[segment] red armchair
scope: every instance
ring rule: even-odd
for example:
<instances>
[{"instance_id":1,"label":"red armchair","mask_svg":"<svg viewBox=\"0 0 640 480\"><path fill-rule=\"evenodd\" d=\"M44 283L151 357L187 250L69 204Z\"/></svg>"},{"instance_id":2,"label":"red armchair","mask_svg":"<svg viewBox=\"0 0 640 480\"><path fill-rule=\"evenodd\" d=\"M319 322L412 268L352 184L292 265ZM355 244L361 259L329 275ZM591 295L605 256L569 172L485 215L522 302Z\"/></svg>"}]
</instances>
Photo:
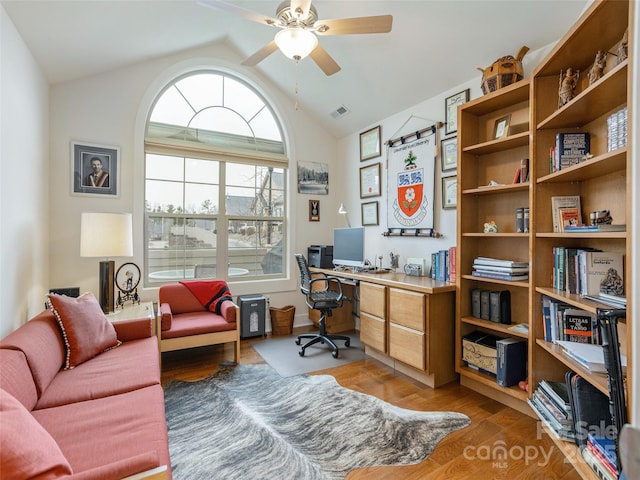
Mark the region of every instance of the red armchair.
<instances>
[{"instance_id":1,"label":"red armchair","mask_svg":"<svg viewBox=\"0 0 640 480\"><path fill-rule=\"evenodd\" d=\"M178 350L202 346L234 342L234 361L238 363L240 355L240 332L239 325L236 320L239 316L237 306L231 299L226 282L219 280L196 280L163 285L159 288L160 320L157 334L161 352Z\"/></svg>"}]
</instances>

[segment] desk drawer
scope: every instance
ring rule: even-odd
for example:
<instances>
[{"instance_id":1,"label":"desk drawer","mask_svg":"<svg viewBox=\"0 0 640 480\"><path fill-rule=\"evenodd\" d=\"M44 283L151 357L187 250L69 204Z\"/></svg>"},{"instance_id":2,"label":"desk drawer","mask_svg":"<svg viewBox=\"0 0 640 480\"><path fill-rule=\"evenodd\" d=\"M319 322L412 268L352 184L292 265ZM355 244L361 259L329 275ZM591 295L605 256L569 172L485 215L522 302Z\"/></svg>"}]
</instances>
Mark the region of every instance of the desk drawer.
<instances>
[{"instance_id":1,"label":"desk drawer","mask_svg":"<svg viewBox=\"0 0 640 480\"><path fill-rule=\"evenodd\" d=\"M426 296L425 294L404 290L394 288L390 288L389 295L389 321L416 330L425 332L425 314Z\"/></svg>"},{"instance_id":2,"label":"desk drawer","mask_svg":"<svg viewBox=\"0 0 640 480\"><path fill-rule=\"evenodd\" d=\"M424 332L417 331L394 323L390 323L389 334L389 355L394 358L406 364L422 370L426 369L425 350L425 336Z\"/></svg>"},{"instance_id":3,"label":"desk drawer","mask_svg":"<svg viewBox=\"0 0 640 480\"><path fill-rule=\"evenodd\" d=\"M360 311L365 312L382 319L386 319L386 287L381 285L377 285L365 282L361 282L359 287L360 301Z\"/></svg>"},{"instance_id":4,"label":"desk drawer","mask_svg":"<svg viewBox=\"0 0 640 480\"><path fill-rule=\"evenodd\" d=\"M360 320L360 342L383 353L386 353L386 335L385 320L368 314L361 311Z\"/></svg>"}]
</instances>

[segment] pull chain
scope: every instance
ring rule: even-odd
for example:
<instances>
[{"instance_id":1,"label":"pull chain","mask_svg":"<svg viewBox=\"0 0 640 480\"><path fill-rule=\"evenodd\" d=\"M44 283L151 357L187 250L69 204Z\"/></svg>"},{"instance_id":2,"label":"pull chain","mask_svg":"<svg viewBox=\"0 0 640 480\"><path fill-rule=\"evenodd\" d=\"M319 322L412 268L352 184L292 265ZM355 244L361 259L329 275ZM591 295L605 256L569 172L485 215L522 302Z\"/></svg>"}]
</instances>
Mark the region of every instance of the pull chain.
<instances>
[{"instance_id":1,"label":"pull chain","mask_svg":"<svg viewBox=\"0 0 640 480\"><path fill-rule=\"evenodd\" d=\"M294 91L295 99L294 108L296 112L300 109L298 95L299 91L298 84L298 71L299 59L296 59L295 76L295 86Z\"/></svg>"}]
</instances>

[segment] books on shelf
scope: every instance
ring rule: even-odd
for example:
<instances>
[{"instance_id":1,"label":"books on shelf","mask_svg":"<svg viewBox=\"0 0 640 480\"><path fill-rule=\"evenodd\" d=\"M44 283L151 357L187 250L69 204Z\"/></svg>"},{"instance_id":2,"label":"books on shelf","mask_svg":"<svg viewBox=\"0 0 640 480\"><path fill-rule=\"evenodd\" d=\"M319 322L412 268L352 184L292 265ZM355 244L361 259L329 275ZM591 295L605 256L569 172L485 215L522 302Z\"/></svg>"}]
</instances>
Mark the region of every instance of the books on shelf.
<instances>
[{"instance_id":1,"label":"books on shelf","mask_svg":"<svg viewBox=\"0 0 640 480\"><path fill-rule=\"evenodd\" d=\"M603 349L601 345L579 343L560 340L554 341L563 348L564 353L573 359L585 368L596 373L608 373L605 365ZM623 373L626 373L627 361L626 355L620 354Z\"/></svg>"},{"instance_id":2,"label":"books on shelf","mask_svg":"<svg viewBox=\"0 0 640 480\"><path fill-rule=\"evenodd\" d=\"M575 225L564 225L564 232L569 233L588 233L611 232L626 232L626 224L611 224L589 225L585 225L577 224Z\"/></svg>"},{"instance_id":3,"label":"books on shelf","mask_svg":"<svg viewBox=\"0 0 640 480\"><path fill-rule=\"evenodd\" d=\"M491 279L507 281L525 281L529 279L528 273L524 274L512 274L494 272L479 270L472 271L472 276Z\"/></svg>"},{"instance_id":4,"label":"books on shelf","mask_svg":"<svg viewBox=\"0 0 640 480\"><path fill-rule=\"evenodd\" d=\"M497 357L497 362L496 381L500 386L507 387L516 385L521 381L526 379L527 375L527 342L525 339L511 338L505 338L496 341Z\"/></svg>"},{"instance_id":5,"label":"books on shelf","mask_svg":"<svg viewBox=\"0 0 640 480\"><path fill-rule=\"evenodd\" d=\"M522 262L507 260L485 257L477 257L472 266L472 276L508 281L523 281L528 280L529 265L528 262Z\"/></svg>"},{"instance_id":6,"label":"books on shelf","mask_svg":"<svg viewBox=\"0 0 640 480\"><path fill-rule=\"evenodd\" d=\"M578 163L583 160L586 155L590 152L590 134L587 132L571 132L567 133L557 133L556 138L554 163L553 164L554 168L551 173L567 168Z\"/></svg>"},{"instance_id":7,"label":"books on shelf","mask_svg":"<svg viewBox=\"0 0 640 480\"><path fill-rule=\"evenodd\" d=\"M569 196L552 196L551 199L552 212L553 232L559 233L562 232L561 227L561 209L570 208L576 209L581 212L580 196L576 195Z\"/></svg>"},{"instance_id":8,"label":"books on shelf","mask_svg":"<svg viewBox=\"0 0 640 480\"><path fill-rule=\"evenodd\" d=\"M563 322L562 339L566 341L581 343L599 343L597 320L595 314L587 311L573 308L568 308L563 311Z\"/></svg>"},{"instance_id":9,"label":"books on shelf","mask_svg":"<svg viewBox=\"0 0 640 480\"><path fill-rule=\"evenodd\" d=\"M607 117L608 151L612 151L627 145L628 110L626 106Z\"/></svg>"},{"instance_id":10,"label":"books on shelf","mask_svg":"<svg viewBox=\"0 0 640 480\"><path fill-rule=\"evenodd\" d=\"M575 207L566 207L564 208L560 208L560 231L563 232L568 228L579 225L582 223L581 213L579 209Z\"/></svg>"},{"instance_id":11,"label":"books on shelf","mask_svg":"<svg viewBox=\"0 0 640 480\"><path fill-rule=\"evenodd\" d=\"M578 255L580 279L580 284L579 293L583 295L596 295L603 293L620 296L624 296L624 254L617 252L609 252L581 250Z\"/></svg>"}]
</instances>

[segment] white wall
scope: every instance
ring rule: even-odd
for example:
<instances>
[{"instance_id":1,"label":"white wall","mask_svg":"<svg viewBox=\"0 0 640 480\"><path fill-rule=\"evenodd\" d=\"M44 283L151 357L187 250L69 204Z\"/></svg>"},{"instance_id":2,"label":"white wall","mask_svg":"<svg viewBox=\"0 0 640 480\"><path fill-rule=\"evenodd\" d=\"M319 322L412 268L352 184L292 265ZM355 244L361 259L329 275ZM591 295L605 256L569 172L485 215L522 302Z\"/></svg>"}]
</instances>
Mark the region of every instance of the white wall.
<instances>
[{"instance_id":1,"label":"white wall","mask_svg":"<svg viewBox=\"0 0 640 480\"><path fill-rule=\"evenodd\" d=\"M49 286L48 246L49 242L49 216L48 109L48 86L34 60L2 6L0 8L0 142L0 338L25 322L43 308L44 296Z\"/></svg>"},{"instance_id":2,"label":"white wall","mask_svg":"<svg viewBox=\"0 0 640 480\"><path fill-rule=\"evenodd\" d=\"M77 286L82 291L97 291L98 259L79 257L80 214L84 211L132 212L134 216L134 259L116 259L116 268L125 261L133 261L143 266L143 198L144 176L143 140L144 124L153 100L164 86L179 75L199 66L212 66L235 71L254 83L274 105L285 127L290 155L290 188L292 251L305 253L309 243L330 242L334 218L327 213L338 208L329 196L321 196L321 222L308 222L308 199L316 197L296 194L296 161L328 162L331 183L337 177L336 140L326 133L301 110L296 111L292 100L251 69L238 67L240 59L228 46L212 45L95 76L51 86L51 205L52 209L51 250L51 284L58 287ZM120 198L71 195L71 177L70 140L77 140L120 147ZM306 311L302 296L297 289L297 270L294 266L291 278L270 289L266 283L232 284L232 294L266 293L274 306L297 305L301 322ZM157 289L147 289L140 293L143 300L157 300ZM332 183L331 192L336 188Z\"/></svg>"}]
</instances>

